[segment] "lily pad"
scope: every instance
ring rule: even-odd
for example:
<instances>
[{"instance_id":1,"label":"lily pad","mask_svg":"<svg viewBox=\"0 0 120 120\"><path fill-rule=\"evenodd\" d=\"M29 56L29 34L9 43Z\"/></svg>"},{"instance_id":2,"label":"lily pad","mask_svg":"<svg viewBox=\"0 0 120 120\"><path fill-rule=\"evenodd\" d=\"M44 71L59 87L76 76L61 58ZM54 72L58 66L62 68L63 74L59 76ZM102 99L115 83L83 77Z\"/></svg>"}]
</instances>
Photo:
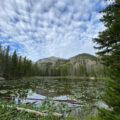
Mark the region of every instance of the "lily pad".
<instances>
[{"instance_id":1,"label":"lily pad","mask_svg":"<svg viewBox=\"0 0 120 120\"><path fill-rule=\"evenodd\" d=\"M10 94L11 97L15 97L17 95L13 94Z\"/></svg>"},{"instance_id":2,"label":"lily pad","mask_svg":"<svg viewBox=\"0 0 120 120\"><path fill-rule=\"evenodd\" d=\"M5 94L9 92L6 90L0 90L0 94Z\"/></svg>"}]
</instances>

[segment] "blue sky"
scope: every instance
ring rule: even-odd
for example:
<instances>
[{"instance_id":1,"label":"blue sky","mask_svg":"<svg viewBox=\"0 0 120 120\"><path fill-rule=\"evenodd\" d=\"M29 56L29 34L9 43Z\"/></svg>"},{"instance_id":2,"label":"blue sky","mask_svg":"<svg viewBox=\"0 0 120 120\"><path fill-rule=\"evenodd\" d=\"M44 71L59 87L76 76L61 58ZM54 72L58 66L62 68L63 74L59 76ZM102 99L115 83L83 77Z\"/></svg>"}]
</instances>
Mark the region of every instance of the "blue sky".
<instances>
[{"instance_id":1,"label":"blue sky","mask_svg":"<svg viewBox=\"0 0 120 120\"><path fill-rule=\"evenodd\" d=\"M92 37L93 38L97 37L98 33L99 32L104 30L105 29L103 24L99 20L102 16L103 15L99 13L99 10L103 9L105 6L104 0L0 0L0 43L4 44L3 45L3 46L10 45L11 47L11 53L14 49L18 49L17 50L18 55L27 56L27 58L31 59L34 61L38 60L38 59L47 57L52 56L67 58L82 53L86 53L95 54L96 50L92 47L95 45L92 41Z\"/></svg>"}]
</instances>

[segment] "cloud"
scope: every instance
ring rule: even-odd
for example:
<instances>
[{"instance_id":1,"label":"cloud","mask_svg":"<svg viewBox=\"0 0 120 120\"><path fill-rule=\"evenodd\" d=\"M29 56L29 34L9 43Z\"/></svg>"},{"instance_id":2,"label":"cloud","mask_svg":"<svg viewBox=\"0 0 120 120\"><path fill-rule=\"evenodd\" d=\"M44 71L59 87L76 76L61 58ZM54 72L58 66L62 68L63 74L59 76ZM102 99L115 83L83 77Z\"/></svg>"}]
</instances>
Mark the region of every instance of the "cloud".
<instances>
[{"instance_id":1,"label":"cloud","mask_svg":"<svg viewBox=\"0 0 120 120\"><path fill-rule=\"evenodd\" d=\"M34 61L35 61L41 58L52 56L62 57L67 58L77 54L85 52L93 54L95 54L95 50L93 49L94 43L92 42L92 38L97 37L99 31L101 31L105 29L103 25L99 20L99 18L103 16L98 12L98 11L105 7L105 3L103 1L99 0L4 0L0 0L0 42L4 45L8 45L8 44L12 47L11 50L17 49L19 55L26 56Z\"/></svg>"}]
</instances>

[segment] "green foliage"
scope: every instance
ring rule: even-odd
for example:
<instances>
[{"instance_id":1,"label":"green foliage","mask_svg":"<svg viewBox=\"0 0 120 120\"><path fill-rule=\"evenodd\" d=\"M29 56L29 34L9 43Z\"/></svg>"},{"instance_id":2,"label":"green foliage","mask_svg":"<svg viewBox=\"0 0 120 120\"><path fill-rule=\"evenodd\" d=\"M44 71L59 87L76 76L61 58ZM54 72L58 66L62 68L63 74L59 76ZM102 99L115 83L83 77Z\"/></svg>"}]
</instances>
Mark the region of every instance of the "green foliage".
<instances>
[{"instance_id":1,"label":"green foliage","mask_svg":"<svg viewBox=\"0 0 120 120\"><path fill-rule=\"evenodd\" d=\"M55 67L56 66L52 67L52 66L53 65L49 66L46 64L45 68L44 66L45 70L41 69L43 68L40 68L42 72L41 75L42 76L86 76L84 77L89 76L105 77L106 76L106 72L104 71L106 71L105 67L100 65L101 64L97 65L95 64L94 66L93 64L88 66L87 67L87 63L83 60L83 63L82 64L78 64L66 63L66 64Z\"/></svg>"},{"instance_id":2,"label":"green foliage","mask_svg":"<svg viewBox=\"0 0 120 120\"><path fill-rule=\"evenodd\" d=\"M38 64L32 64L32 61L25 58L20 57L22 56L17 56L16 49L13 54L14 55L9 55L9 46L6 46L8 47L3 49L0 43L0 76L2 76L6 78L7 79L15 79L24 77L31 76L39 75L40 73L39 69L37 65Z\"/></svg>"},{"instance_id":3,"label":"green foliage","mask_svg":"<svg viewBox=\"0 0 120 120\"><path fill-rule=\"evenodd\" d=\"M96 117L90 116L89 116L83 120L104 120L98 115L94 116Z\"/></svg>"},{"instance_id":4,"label":"green foliage","mask_svg":"<svg viewBox=\"0 0 120 120\"><path fill-rule=\"evenodd\" d=\"M100 20L105 23L104 24L106 28L103 32L99 33L99 37L94 39L94 43L95 42L99 45L96 48L100 50L98 53L102 58L103 64L109 69L109 73L110 78L108 81L106 93L103 99L105 103L109 106L110 110L102 109L100 109L100 113L101 117L105 120L120 120L120 0L115 0L114 2L110 4L104 9L100 12L104 13L103 18Z\"/></svg>"},{"instance_id":5,"label":"green foliage","mask_svg":"<svg viewBox=\"0 0 120 120\"><path fill-rule=\"evenodd\" d=\"M14 79L15 79L18 73L18 67L17 69L18 65L18 60L16 52L16 50L15 50L12 56L11 67L11 74L13 78Z\"/></svg>"},{"instance_id":6,"label":"green foliage","mask_svg":"<svg viewBox=\"0 0 120 120\"><path fill-rule=\"evenodd\" d=\"M17 103L24 103L24 102L28 105L30 101L26 99L29 98L40 98L44 99L41 97L36 97L34 96L36 93L40 95L46 96L47 95L52 97L52 99L50 98L46 98L42 103L38 100L36 100L33 102L33 106L34 106L34 102L41 112L46 112L50 113L54 111L55 112L62 113L66 112L71 114L79 118L79 119L76 120L83 120L87 115L92 114L93 114L92 110L94 109L93 107L94 103L98 101L99 100L104 87L104 81L98 80L99 81L93 80L87 80L87 78L80 79L77 77L73 79L70 77L67 79L62 79L64 78L58 79L58 77L54 78L51 77L47 78L44 77L44 79L40 77L36 76L37 77L28 77L18 81L17 80L7 81L1 81L0 84L0 93L1 99L5 100L5 101L10 99L5 99L5 97L9 97L10 98ZM80 104L80 106L78 105L80 107L76 107L76 105L72 104L70 105L69 103L65 102L66 104L59 102L53 101L53 98L54 100L56 96L61 96L61 95L66 97L69 100L74 100ZM30 106L30 109L33 109L34 107ZM36 92L36 90L39 90L39 93ZM78 114L78 112L79 108L80 110ZM24 107L26 106L22 106L20 107ZM19 114L19 112L16 113ZM44 94L43 92L44 90Z\"/></svg>"},{"instance_id":7,"label":"green foliage","mask_svg":"<svg viewBox=\"0 0 120 120\"><path fill-rule=\"evenodd\" d=\"M59 107L58 113L59 112L60 114L61 110L64 112L68 109L64 110L66 109L62 110L61 108L63 108L67 105L63 104L56 105L58 106L52 104L50 101L51 100L47 98L47 100L46 98L44 102L43 100L42 106L39 108L35 106L32 104L22 104L14 105L13 103L9 103L3 102L0 101L0 120L20 120L18 119L22 120L20 119L25 120L29 120L27 119L32 120L77 120L76 118L66 117L61 118L61 119L57 117L52 116L52 113L55 111L56 107ZM32 113L28 113L23 111L18 111L17 112L16 107L18 107L30 109L40 112L44 113L48 113L48 116L46 117L40 116ZM12 106L13 107L8 107L8 106ZM53 108L48 107L50 106Z\"/></svg>"},{"instance_id":8,"label":"green foliage","mask_svg":"<svg viewBox=\"0 0 120 120\"><path fill-rule=\"evenodd\" d=\"M56 112L56 109L59 108L57 111L59 113L67 112L69 110L65 109L64 109L66 105L62 103L63 104L54 105L51 101L50 103L51 99L47 98L46 100L45 98L45 102L44 100L41 107L37 107L32 104L22 104L14 105L13 103L9 103L3 102L0 101L0 119L3 120L18 120L20 119L25 120L29 120L27 119L32 120L83 120L83 118L80 116L82 114L79 114L79 116L74 117L68 116L64 116L61 118L59 118L52 116L53 111L54 112ZM33 113L29 113L22 111L18 111L17 112L16 107L19 107L33 110L44 113L46 113L49 115L46 117L40 116ZM98 115L94 116L96 117L89 116L84 119L84 120L104 120ZM8 107L11 106L13 107ZM53 108L50 108L51 107Z\"/></svg>"}]
</instances>

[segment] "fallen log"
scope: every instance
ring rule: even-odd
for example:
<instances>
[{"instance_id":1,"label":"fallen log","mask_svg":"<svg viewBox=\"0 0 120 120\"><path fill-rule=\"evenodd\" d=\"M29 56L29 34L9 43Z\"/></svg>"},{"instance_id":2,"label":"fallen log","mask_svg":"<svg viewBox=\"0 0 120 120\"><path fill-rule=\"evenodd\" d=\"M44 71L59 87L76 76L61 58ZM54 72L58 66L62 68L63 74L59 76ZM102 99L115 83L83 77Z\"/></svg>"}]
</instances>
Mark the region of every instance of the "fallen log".
<instances>
[{"instance_id":1,"label":"fallen log","mask_svg":"<svg viewBox=\"0 0 120 120\"><path fill-rule=\"evenodd\" d=\"M74 100L70 100L58 99L54 99L51 101L60 102L67 102L73 104L81 105L82 104ZM24 100L38 100L42 101L46 99L36 98L27 98L23 99ZM10 99L10 97L3 97L6 99ZM22 100L22 99L17 98L20 100Z\"/></svg>"},{"instance_id":2,"label":"fallen log","mask_svg":"<svg viewBox=\"0 0 120 120\"><path fill-rule=\"evenodd\" d=\"M73 104L81 104L79 103L78 102L74 100L70 100L60 99L53 99L53 101L60 102L67 102ZM27 100L38 100L43 101L45 99L37 98L24 98Z\"/></svg>"},{"instance_id":3,"label":"fallen log","mask_svg":"<svg viewBox=\"0 0 120 120\"><path fill-rule=\"evenodd\" d=\"M17 107L15 108L19 111L24 111L29 113L33 113L37 115L44 116L44 117L48 115L46 113L42 113L34 110L28 109Z\"/></svg>"},{"instance_id":4,"label":"fallen log","mask_svg":"<svg viewBox=\"0 0 120 120\"><path fill-rule=\"evenodd\" d=\"M61 99L57 99L52 101L64 102L67 102L73 104L81 105L82 104L74 100L61 100L63 99L59 100Z\"/></svg>"},{"instance_id":5,"label":"fallen log","mask_svg":"<svg viewBox=\"0 0 120 120\"><path fill-rule=\"evenodd\" d=\"M28 109L17 107L15 108L18 110L24 111L29 113L33 113L37 115L44 116L45 117L49 115L46 113L39 112L34 110ZM52 115L56 117L60 118L64 115L54 112L53 112Z\"/></svg>"},{"instance_id":6,"label":"fallen log","mask_svg":"<svg viewBox=\"0 0 120 120\"><path fill-rule=\"evenodd\" d=\"M47 117L49 115L46 113L44 113L37 111L29 109L19 107L15 107L16 110L21 111L28 112L29 113L33 113L39 116ZM63 115L59 113L55 112L53 112L52 115L59 118L63 117ZM6 105L6 107L12 108L14 106ZM4 107L5 107L5 105L1 105Z\"/></svg>"}]
</instances>

